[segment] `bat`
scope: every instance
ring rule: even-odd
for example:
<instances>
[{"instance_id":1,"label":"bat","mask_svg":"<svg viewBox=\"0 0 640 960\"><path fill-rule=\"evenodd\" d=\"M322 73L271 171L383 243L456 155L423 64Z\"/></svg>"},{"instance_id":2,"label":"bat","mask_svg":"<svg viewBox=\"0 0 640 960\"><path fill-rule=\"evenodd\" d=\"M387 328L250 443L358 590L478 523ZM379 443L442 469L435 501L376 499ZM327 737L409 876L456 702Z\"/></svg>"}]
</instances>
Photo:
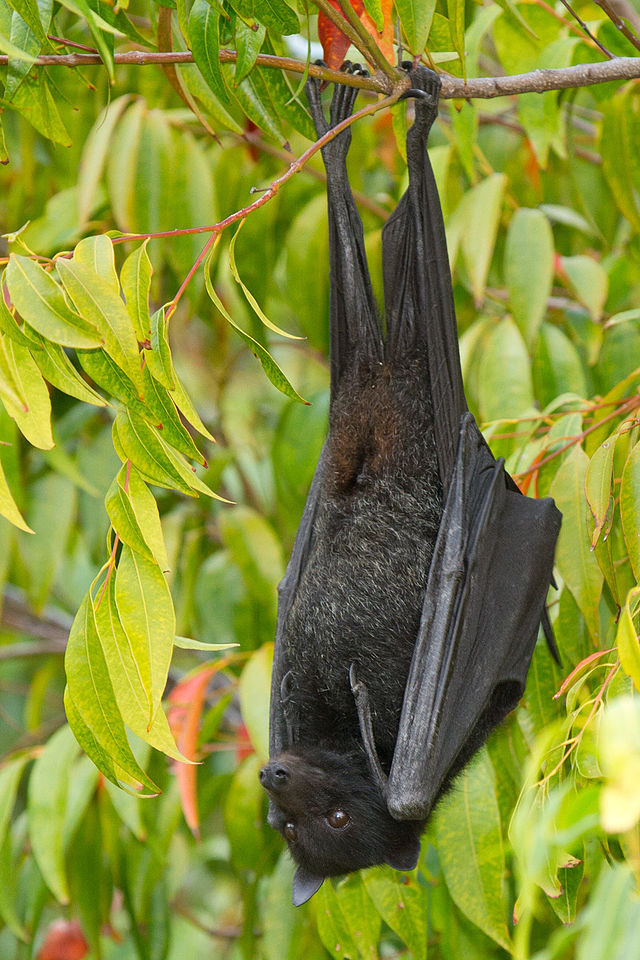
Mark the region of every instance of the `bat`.
<instances>
[{"instance_id":1,"label":"bat","mask_svg":"<svg viewBox=\"0 0 640 960\"><path fill-rule=\"evenodd\" d=\"M348 182L346 160L352 133L347 127L322 148L327 180L330 261L330 425L279 594L270 709L270 760L259 773L270 800L268 822L283 834L297 867L293 883L294 905L310 899L326 878L384 862L405 871L417 865L421 833L436 803L488 735L520 699L541 623L555 658L557 654L545 606L561 517L552 500L526 499L488 447L468 409L463 388L451 280L441 208L426 145L437 112L440 83L436 73L408 64L416 115L407 137L408 189L383 229L382 249L385 314L383 330L370 283L362 226ZM318 137L351 115L356 91L342 84L334 90L328 126L322 108L318 81L309 79L306 92Z\"/></svg>"}]
</instances>

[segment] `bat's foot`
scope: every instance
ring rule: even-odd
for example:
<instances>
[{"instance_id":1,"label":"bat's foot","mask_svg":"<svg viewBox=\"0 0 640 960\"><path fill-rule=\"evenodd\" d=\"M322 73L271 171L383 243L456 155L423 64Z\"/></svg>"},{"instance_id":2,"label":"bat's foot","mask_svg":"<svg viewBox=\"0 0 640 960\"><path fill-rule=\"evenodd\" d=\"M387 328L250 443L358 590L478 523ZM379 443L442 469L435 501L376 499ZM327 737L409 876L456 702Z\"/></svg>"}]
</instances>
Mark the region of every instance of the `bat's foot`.
<instances>
[{"instance_id":1,"label":"bat's foot","mask_svg":"<svg viewBox=\"0 0 640 960\"><path fill-rule=\"evenodd\" d=\"M330 122L326 121L321 99L321 88L322 82L317 78L310 77L306 84L306 92L311 114L317 134L319 138L325 135L334 127L351 116L358 91L357 88L341 84L336 84L333 95L330 108ZM324 147L322 152L326 162L344 161L351 142L351 129L346 129L339 134ZM367 71L360 65L346 61L341 68L343 72L360 75L366 75ZM324 61L316 61L316 65L325 66Z\"/></svg>"},{"instance_id":2,"label":"bat's foot","mask_svg":"<svg viewBox=\"0 0 640 960\"><path fill-rule=\"evenodd\" d=\"M418 140L425 140L437 116L441 84L440 77L433 71L421 65L414 68L412 62L404 62L403 67L409 74L411 82L411 89L405 93L403 98L415 97L415 118L414 123L409 133L409 139Z\"/></svg>"}]
</instances>

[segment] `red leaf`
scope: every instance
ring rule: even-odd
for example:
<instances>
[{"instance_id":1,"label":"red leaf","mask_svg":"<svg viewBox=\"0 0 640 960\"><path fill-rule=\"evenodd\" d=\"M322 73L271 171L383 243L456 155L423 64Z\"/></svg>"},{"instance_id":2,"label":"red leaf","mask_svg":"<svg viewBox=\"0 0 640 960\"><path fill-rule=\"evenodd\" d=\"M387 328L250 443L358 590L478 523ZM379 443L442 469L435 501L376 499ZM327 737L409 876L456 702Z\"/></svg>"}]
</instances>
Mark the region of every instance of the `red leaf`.
<instances>
[{"instance_id":1,"label":"red leaf","mask_svg":"<svg viewBox=\"0 0 640 960\"><path fill-rule=\"evenodd\" d=\"M89 946L83 934L80 924L76 920L70 921L58 919L49 926L43 945L37 955L37 960L83 960L89 952Z\"/></svg>"},{"instance_id":2,"label":"red leaf","mask_svg":"<svg viewBox=\"0 0 640 960\"><path fill-rule=\"evenodd\" d=\"M204 668L186 678L171 691L169 698L170 705L167 714L170 728L175 737L179 749L184 756L191 760L197 760L196 751L201 717L208 683L211 677L219 669L220 663ZM199 832L199 816L197 800L197 768L194 764L175 763L175 770L185 820L196 837Z\"/></svg>"},{"instance_id":3,"label":"red leaf","mask_svg":"<svg viewBox=\"0 0 640 960\"><path fill-rule=\"evenodd\" d=\"M323 48L324 58L328 67L336 70L340 68L351 42L334 23L324 14L320 12L318 16L318 35ZM363 0L350 0L352 8L375 41L388 61L393 62L392 0L382 0L384 19L383 32L379 33L364 7ZM337 12L342 13L338 0L328 0Z\"/></svg>"}]
</instances>

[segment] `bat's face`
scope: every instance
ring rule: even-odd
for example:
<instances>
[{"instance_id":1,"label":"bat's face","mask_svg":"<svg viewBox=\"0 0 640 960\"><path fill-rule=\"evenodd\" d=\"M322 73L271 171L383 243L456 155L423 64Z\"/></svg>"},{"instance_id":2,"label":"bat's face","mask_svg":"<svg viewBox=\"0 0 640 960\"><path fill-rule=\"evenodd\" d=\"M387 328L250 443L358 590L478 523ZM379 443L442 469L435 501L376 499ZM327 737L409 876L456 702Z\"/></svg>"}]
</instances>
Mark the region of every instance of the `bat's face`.
<instances>
[{"instance_id":1,"label":"bat's face","mask_svg":"<svg viewBox=\"0 0 640 960\"><path fill-rule=\"evenodd\" d=\"M365 758L341 755L328 751L315 749L281 754L261 770L259 779L271 798L269 823L283 835L299 868L294 881L294 903L301 904L316 892L325 877L343 874L365 867L385 863L406 871L416 865L420 847L419 838L421 823L395 821L390 815L378 788L369 774Z\"/></svg>"}]
</instances>

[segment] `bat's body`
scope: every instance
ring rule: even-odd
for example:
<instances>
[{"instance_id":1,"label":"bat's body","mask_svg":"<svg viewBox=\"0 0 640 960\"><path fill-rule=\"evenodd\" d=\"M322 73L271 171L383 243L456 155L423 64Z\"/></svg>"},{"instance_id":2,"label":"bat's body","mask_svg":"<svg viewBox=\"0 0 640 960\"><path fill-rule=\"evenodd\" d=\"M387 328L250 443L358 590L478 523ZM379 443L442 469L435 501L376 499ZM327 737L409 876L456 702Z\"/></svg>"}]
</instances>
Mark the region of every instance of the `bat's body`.
<instances>
[{"instance_id":1,"label":"bat's body","mask_svg":"<svg viewBox=\"0 0 640 960\"><path fill-rule=\"evenodd\" d=\"M544 611L560 517L551 500L527 501L491 454L466 406L462 384L450 275L439 200L426 150L427 135L437 113L438 79L423 67L411 72L417 115L406 142L410 187L382 232L386 331L382 337L366 264L362 227L348 183L345 162L351 132L343 131L322 149L327 173L331 269L331 399L329 434L317 468L280 595L272 686L269 763L260 774L270 797L270 823L284 833L297 866L293 902L302 903L318 889L324 877L384 862L405 870L416 864L420 833L438 797L495 726L518 703ZM350 114L356 91L339 86L330 107L332 127ZM308 96L318 136L327 131L317 83L309 82Z\"/></svg>"}]
</instances>

